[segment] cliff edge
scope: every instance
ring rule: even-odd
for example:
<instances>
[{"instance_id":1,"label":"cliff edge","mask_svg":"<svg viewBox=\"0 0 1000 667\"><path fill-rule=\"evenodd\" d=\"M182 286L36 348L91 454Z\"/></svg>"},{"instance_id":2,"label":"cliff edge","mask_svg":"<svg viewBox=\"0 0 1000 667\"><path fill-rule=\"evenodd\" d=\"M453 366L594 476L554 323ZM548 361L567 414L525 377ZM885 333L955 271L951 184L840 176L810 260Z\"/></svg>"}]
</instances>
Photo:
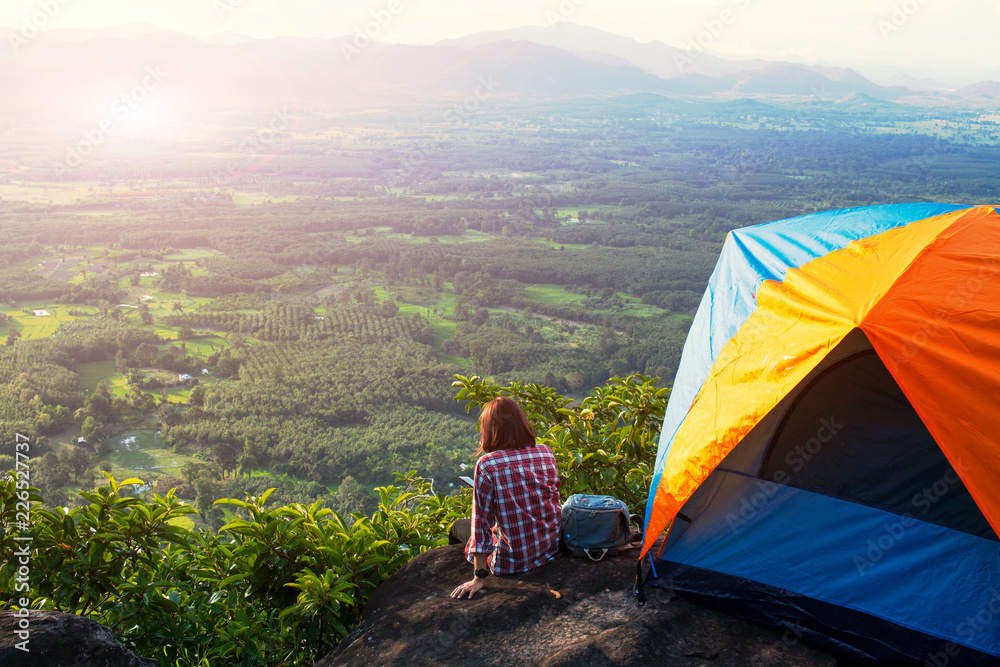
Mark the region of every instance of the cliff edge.
<instances>
[{"instance_id":1,"label":"cliff edge","mask_svg":"<svg viewBox=\"0 0 1000 667\"><path fill-rule=\"evenodd\" d=\"M690 603L665 590L647 587L647 605L639 608L631 592L635 571L634 551L596 563L585 559L562 557L542 567L520 575L488 578L486 588L472 599L452 600L448 594L459 584L471 578L471 566L463 560L460 545L426 551L384 582L370 597L362 621L335 651L318 662L316 667L339 665L456 665L623 666L669 665L674 666L834 667L837 663L834 657L800 643L792 632L783 633Z\"/></svg>"}]
</instances>

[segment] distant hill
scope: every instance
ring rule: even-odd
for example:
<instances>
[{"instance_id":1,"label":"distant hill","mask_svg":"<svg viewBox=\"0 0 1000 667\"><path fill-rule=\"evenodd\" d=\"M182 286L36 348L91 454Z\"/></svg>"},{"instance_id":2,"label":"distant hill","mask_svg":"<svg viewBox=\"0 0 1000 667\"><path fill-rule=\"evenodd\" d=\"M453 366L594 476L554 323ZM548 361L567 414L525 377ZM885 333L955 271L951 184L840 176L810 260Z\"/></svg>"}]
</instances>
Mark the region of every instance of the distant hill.
<instances>
[{"instance_id":1,"label":"distant hill","mask_svg":"<svg viewBox=\"0 0 1000 667\"><path fill-rule=\"evenodd\" d=\"M67 41L79 42L101 38L135 38L153 34L170 32L146 23L133 23L124 25L95 28L76 28L70 29L56 28L48 29L38 34L38 38L42 40Z\"/></svg>"},{"instance_id":2,"label":"distant hill","mask_svg":"<svg viewBox=\"0 0 1000 667\"><path fill-rule=\"evenodd\" d=\"M729 60L703 53L699 47L678 48L659 41L644 43L598 29L563 21L548 27L531 26L509 30L478 33L457 39L440 41L437 45L472 48L502 41L525 41L552 46L596 60L616 58L657 76L670 79L696 74L712 77L723 77L755 71L768 72L787 67L811 71L830 80L853 85L859 88L878 86L854 70L847 68L802 65L761 60Z\"/></svg>"},{"instance_id":3,"label":"distant hill","mask_svg":"<svg viewBox=\"0 0 1000 667\"><path fill-rule=\"evenodd\" d=\"M878 80L882 85L897 86L901 86L916 91L947 91L954 88L943 82L930 79L919 79L904 73L899 72L884 80Z\"/></svg>"},{"instance_id":4,"label":"distant hill","mask_svg":"<svg viewBox=\"0 0 1000 667\"><path fill-rule=\"evenodd\" d=\"M765 66L765 61L734 62L706 54L690 54L681 48L677 48L659 41L644 43L601 30L563 21L549 27L531 26L508 30L478 33L457 39L438 42L438 46L449 46L468 49L503 41L525 41L555 47L594 60L601 60L610 56L618 58L642 70L662 78L672 78L694 73L716 76L734 73L749 68Z\"/></svg>"},{"instance_id":5,"label":"distant hill","mask_svg":"<svg viewBox=\"0 0 1000 667\"><path fill-rule=\"evenodd\" d=\"M956 94L962 98L969 99L975 98L987 101L992 101L1000 104L1000 82L996 81L985 81L962 88L956 91Z\"/></svg>"},{"instance_id":6,"label":"distant hill","mask_svg":"<svg viewBox=\"0 0 1000 667\"><path fill-rule=\"evenodd\" d=\"M142 83L151 67L166 74L152 96L178 116L231 109L271 111L289 103L327 109L385 108L410 103L481 105L488 100L551 101L623 98L632 95L657 95L692 101L744 99L814 101L857 105L861 95L880 101L988 105L1000 98L997 82L984 82L953 93L880 86L851 69L749 61L728 61L705 54L692 59L688 52L657 41L646 44L591 28L561 22L550 28L535 27L473 35L428 46L361 43L351 36L334 39L290 37L258 41L231 32L200 38L139 24L104 29L52 30L18 50L0 69L0 109L27 115L40 114L93 126L116 100Z\"/></svg>"},{"instance_id":7,"label":"distant hill","mask_svg":"<svg viewBox=\"0 0 1000 667\"><path fill-rule=\"evenodd\" d=\"M898 111L905 108L903 105L881 99L862 93L853 93L836 101L837 106L847 107L858 110L866 109L871 110Z\"/></svg>"}]
</instances>

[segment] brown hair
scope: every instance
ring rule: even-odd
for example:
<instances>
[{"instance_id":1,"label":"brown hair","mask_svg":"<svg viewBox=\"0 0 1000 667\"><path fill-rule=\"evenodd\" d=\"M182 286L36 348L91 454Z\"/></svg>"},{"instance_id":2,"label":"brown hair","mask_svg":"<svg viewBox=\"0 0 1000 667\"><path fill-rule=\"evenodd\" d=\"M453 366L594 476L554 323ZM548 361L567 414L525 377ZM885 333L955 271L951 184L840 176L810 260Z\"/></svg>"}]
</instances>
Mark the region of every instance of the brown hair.
<instances>
[{"instance_id":1,"label":"brown hair","mask_svg":"<svg viewBox=\"0 0 1000 667\"><path fill-rule=\"evenodd\" d=\"M497 397L483 407L479 420L480 444L477 453L488 453L504 449L519 449L535 445L536 434L520 406L509 397Z\"/></svg>"}]
</instances>

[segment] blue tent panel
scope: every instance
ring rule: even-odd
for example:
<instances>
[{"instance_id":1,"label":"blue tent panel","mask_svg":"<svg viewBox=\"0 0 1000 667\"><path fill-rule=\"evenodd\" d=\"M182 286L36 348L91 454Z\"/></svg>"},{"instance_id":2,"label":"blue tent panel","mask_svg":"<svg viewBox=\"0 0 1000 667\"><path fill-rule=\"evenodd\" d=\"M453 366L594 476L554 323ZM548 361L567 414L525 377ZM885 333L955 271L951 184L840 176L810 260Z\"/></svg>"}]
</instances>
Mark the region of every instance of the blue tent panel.
<instances>
[{"instance_id":1,"label":"blue tent panel","mask_svg":"<svg viewBox=\"0 0 1000 667\"><path fill-rule=\"evenodd\" d=\"M1000 658L1000 543L882 510L718 469L689 502L699 514L672 532L663 558L666 563L679 563L735 577L867 614L946 642L951 641Z\"/></svg>"}]
</instances>

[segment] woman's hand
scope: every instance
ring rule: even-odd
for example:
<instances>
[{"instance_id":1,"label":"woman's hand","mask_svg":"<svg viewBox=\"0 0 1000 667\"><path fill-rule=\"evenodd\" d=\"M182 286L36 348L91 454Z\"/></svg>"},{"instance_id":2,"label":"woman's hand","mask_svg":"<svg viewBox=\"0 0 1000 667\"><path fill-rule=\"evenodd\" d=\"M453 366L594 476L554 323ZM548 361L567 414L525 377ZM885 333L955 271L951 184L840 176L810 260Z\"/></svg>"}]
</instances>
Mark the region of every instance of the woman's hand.
<instances>
[{"instance_id":1,"label":"woman's hand","mask_svg":"<svg viewBox=\"0 0 1000 667\"><path fill-rule=\"evenodd\" d=\"M450 594L450 598L462 598L466 593L471 600L474 594L481 590L485 587L485 580L474 576L474 579L459 586Z\"/></svg>"}]
</instances>

